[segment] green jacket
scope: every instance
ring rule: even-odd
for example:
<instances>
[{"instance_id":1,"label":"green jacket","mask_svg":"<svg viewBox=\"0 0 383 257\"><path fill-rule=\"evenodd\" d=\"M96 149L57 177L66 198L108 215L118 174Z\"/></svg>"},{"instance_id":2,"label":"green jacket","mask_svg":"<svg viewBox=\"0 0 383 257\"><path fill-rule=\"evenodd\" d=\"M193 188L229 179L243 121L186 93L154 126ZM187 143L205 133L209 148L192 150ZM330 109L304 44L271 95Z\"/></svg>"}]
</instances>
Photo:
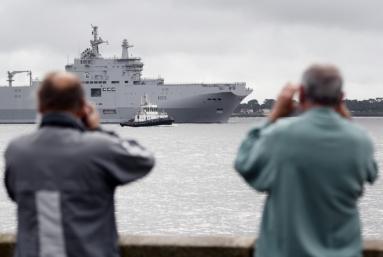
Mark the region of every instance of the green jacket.
<instances>
[{"instance_id":1,"label":"green jacket","mask_svg":"<svg viewBox=\"0 0 383 257\"><path fill-rule=\"evenodd\" d=\"M259 237L256 244L256 257L279 257L283 256L300 257L308 256L327 257L343 257L360 256L362 248L361 231L360 221L356 202L363 192L363 184L367 181L371 183L377 178L377 167L373 157L373 145L372 141L364 129L343 118L331 108L323 107L317 107L311 109L298 118L283 119L273 123L269 120L255 126L249 133L240 147L235 164L236 169L252 187L259 191L267 192L268 196L265 204Z\"/></svg>"}]
</instances>

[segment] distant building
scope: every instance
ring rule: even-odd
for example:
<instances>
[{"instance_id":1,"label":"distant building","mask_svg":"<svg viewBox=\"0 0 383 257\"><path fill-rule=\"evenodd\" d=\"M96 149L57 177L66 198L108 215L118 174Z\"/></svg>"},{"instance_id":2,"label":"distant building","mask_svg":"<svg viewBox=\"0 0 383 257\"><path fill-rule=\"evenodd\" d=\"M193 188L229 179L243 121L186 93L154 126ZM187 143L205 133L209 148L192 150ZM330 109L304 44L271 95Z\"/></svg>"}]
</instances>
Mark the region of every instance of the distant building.
<instances>
[{"instance_id":1,"label":"distant building","mask_svg":"<svg viewBox=\"0 0 383 257\"><path fill-rule=\"evenodd\" d=\"M253 113L253 109L242 108L240 111L240 113L249 114Z\"/></svg>"},{"instance_id":2,"label":"distant building","mask_svg":"<svg viewBox=\"0 0 383 257\"><path fill-rule=\"evenodd\" d=\"M262 114L269 114L271 110L269 109L259 109L259 111L258 112Z\"/></svg>"}]
</instances>

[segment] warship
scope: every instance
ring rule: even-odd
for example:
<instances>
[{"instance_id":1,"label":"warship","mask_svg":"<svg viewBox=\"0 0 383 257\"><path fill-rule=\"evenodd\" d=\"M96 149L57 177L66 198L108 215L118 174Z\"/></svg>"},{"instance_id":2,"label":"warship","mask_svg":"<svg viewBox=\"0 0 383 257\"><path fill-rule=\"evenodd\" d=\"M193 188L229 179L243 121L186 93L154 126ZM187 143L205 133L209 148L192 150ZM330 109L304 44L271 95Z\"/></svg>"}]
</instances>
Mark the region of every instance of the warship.
<instances>
[{"instance_id":1,"label":"warship","mask_svg":"<svg viewBox=\"0 0 383 257\"><path fill-rule=\"evenodd\" d=\"M118 123L128 120L140 110L141 96L146 93L156 101L159 109L165 109L169 115L178 123L222 123L227 122L232 113L245 97L252 93L252 89L246 87L246 83L242 82L230 83L197 83L165 84L163 77L149 78L142 77L144 62L138 57L129 56L128 49L132 47L125 38L122 42L122 53L120 58L116 57L109 58L101 56L98 45L108 43L98 36L98 26L92 26L92 32L93 38L90 42L90 48L85 49L78 58L74 58L74 63L65 65L65 71L76 74L82 82L87 100L95 104L100 113L101 123ZM32 79L32 71L14 71L8 73L8 86L0 86L0 123L35 123L37 111L37 101L35 93L41 83L39 79ZM25 72L30 76L30 86L13 87L12 83L14 74Z\"/></svg>"}]
</instances>

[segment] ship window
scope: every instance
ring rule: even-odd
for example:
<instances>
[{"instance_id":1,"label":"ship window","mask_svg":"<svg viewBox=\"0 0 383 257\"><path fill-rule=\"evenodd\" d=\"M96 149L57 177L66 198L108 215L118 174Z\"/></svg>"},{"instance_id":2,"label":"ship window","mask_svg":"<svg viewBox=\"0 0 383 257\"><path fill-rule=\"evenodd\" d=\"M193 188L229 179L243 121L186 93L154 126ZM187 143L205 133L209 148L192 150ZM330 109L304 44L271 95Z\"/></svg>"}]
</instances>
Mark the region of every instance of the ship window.
<instances>
[{"instance_id":1,"label":"ship window","mask_svg":"<svg viewBox=\"0 0 383 257\"><path fill-rule=\"evenodd\" d=\"M208 98L208 100L211 100L211 98Z\"/></svg>"},{"instance_id":2,"label":"ship window","mask_svg":"<svg viewBox=\"0 0 383 257\"><path fill-rule=\"evenodd\" d=\"M104 109L103 112L105 114L116 114L116 110L107 109L109 110Z\"/></svg>"},{"instance_id":3,"label":"ship window","mask_svg":"<svg viewBox=\"0 0 383 257\"><path fill-rule=\"evenodd\" d=\"M115 91L115 88L113 86L112 91Z\"/></svg>"},{"instance_id":4,"label":"ship window","mask_svg":"<svg viewBox=\"0 0 383 257\"><path fill-rule=\"evenodd\" d=\"M216 113L223 113L223 109L218 109L217 108Z\"/></svg>"},{"instance_id":5,"label":"ship window","mask_svg":"<svg viewBox=\"0 0 383 257\"><path fill-rule=\"evenodd\" d=\"M212 100L216 100L216 98L212 98Z\"/></svg>"},{"instance_id":6,"label":"ship window","mask_svg":"<svg viewBox=\"0 0 383 257\"><path fill-rule=\"evenodd\" d=\"M118 84L120 82L118 81L112 81L112 84Z\"/></svg>"},{"instance_id":7,"label":"ship window","mask_svg":"<svg viewBox=\"0 0 383 257\"><path fill-rule=\"evenodd\" d=\"M103 84L106 84L106 81L103 81Z\"/></svg>"},{"instance_id":8,"label":"ship window","mask_svg":"<svg viewBox=\"0 0 383 257\"><path fill-rule=\"evenodd\" d=\"M93 84L93 81L90 81L90 84Z\"/></svg>"},{"instance_id":9,"label":"ship window","mask_svg":"<svg viewBox=\"0 0 383 257\"><path fill-rule=\"evenodd\" d=\"M217 100L221 101L223 99L219 98Z\"/></svg>"},{"instance_id":10,"label":"ship window","mask_svg":"<svg viewBox=\"0 0 383 257\"><path fill-rule=\"evenodd\" d=\"M129 83L129 81L125 81L125 83Z\"/></svg>"},{"instance_id":11,"label":"ship window","mask_svg":"<svg viewBox=\"0 0 383 257\"><path fill-rule=\"evenodd\" d=\"M92 88L91 91L91 97L101 97L101 89L99 88Z\"/></svg>"},{"instance_id":12,"label":"ship window","mask_svg":"<svg viewBox=\"0 0 383 257\"><path fill-rule=\"evenodd\" d=\"M111 91L111 88L107 88L107 91Z\"/></svg>"},{"instance_id":13,"label":"ship window","mask_svg":"<svg viewBox=\"0 0 383 257\"><path fill-rule=\"evenodd\" d=\"M89 81L84 82L87 84L89 84Z\"/></svg>"},{"instance_id":14,"label":"ship window","mask_svg":"<svg viewBox=\"0 0 383 257\"><path fill-rule=\"evenodd\" d=\"M103 88L103 91L107 91L107 88Z\"/></svg>"}]
</instances>

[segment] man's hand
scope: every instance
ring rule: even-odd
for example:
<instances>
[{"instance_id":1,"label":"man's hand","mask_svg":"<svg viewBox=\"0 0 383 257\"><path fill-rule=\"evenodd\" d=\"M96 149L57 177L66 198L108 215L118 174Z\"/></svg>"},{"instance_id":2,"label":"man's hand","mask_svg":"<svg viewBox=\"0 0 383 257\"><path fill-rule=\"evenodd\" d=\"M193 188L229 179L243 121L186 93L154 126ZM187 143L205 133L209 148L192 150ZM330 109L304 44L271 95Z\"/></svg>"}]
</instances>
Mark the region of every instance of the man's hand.
<instances>
[{"instance_id":1,"label":"man's hand","mask_svg":"<svg viewBox=\"0 0 383 257\"><path fill-rule=\"evenodd\" d=\"M89 102L86 102L86 114L83 118L83 120L86 126L91 130L93 130L100 126L100 117L97 109L94 104L90 104Z\"/></svg>"},{"instance_id":2,"label":"man's hand","mask_svg":"<svg viewBox=\"0 0 383 257\"><path fill-rule=\"evenodd\" d=\"M277 100L274 105L270 114L268 117L272 122L275 122L278 118L285 117L292 113L298 106L298 104L293 102L293 97L295 93L299 90L300 86L295 84L288 83L282 90Z\"/></svg>"},{"instance_id":3,"label":"man's hand","mask_svg":"<svg viewBox=\"0 0 383 257\"><path fill-rule=\"evenodd\" d=\"M346 105L342 102L343 103L340 103L338 107L335 109L336 111L337 112L342 116L347 119L351 120L352 118L351 114L349 110Z\"/></svg>"}]
</instances>

